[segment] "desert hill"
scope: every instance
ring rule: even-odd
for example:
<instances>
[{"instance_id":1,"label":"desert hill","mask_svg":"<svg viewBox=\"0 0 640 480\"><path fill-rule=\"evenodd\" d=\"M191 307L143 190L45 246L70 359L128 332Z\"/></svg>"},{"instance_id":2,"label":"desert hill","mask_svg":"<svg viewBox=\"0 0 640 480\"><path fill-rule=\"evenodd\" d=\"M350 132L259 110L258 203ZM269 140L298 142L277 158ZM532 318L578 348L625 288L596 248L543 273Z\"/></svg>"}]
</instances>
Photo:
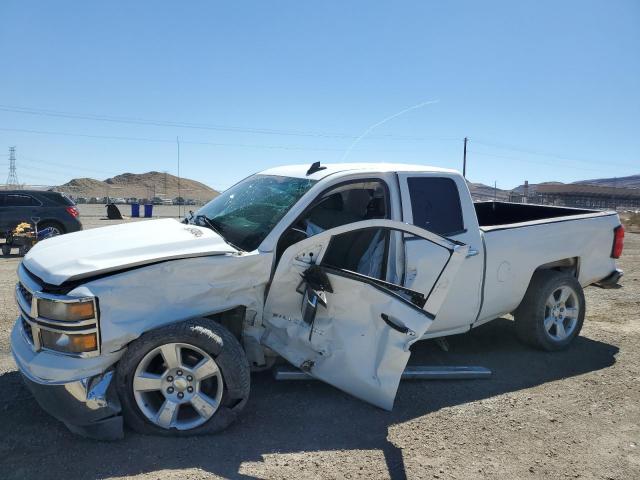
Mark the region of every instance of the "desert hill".
<instances>
[{"instance_id":1,"label":"desert hill","mask_svg":"<svg viewBox=\"0 0 640 480\"><path fill-rule=\"evenodd\" d=\"M493 189L495 188L481 183L474 183L467 181L467 184L470 190L473 200L477 201L494 200L495 197L499 201L506 201L509 195L509 191L500 189Z\"/></svg>"},{"instance_id":2,"label":"desert hill","mask_svg":"<svg viewBox=\"0 0 640 480\"><path fill-rule=\"evenodd\" d=\"M102 181L90 178L76 178L56 188L56 190L65 192L75 197L120 197L125 198L134 197L139 199L157 196L172 199L178 197L178 183L180 187L180 195L186 199L193 199L203 202L215 197L220 193L201 182L185 178L180 178L165 172L152 171L144 174L124 173Z\"/></svg>"},{"instance_id":3,"label":"desert hill","mask_svg":"<svg viewBox=\"0 0 640 480\"><path fill-rule=\"evenodd\" d=\"M586 184L602 186L613 187L636 188L640 188L640 174L630 176L613 178L606 178L587 180L578 181L572 183L581 184Z\"/></svg>"},{"instance_id":4,"label":"desert hill","mask_svg":"<svg viewBox=\"0 0 640 480\"><path fill-rule=\"evenodd\" d=\"M630 188L640 188L640 174L630 176L594 179L573 182L570 184L593 185L607 187ZM542 182L538 184L529 184L529 190L531 193L535 192L537 185L563 185L563 182L548 181L550 182ZM519 193L524 193L524 185L520 185L513 190Z\"/></svg>"}]
</instances>

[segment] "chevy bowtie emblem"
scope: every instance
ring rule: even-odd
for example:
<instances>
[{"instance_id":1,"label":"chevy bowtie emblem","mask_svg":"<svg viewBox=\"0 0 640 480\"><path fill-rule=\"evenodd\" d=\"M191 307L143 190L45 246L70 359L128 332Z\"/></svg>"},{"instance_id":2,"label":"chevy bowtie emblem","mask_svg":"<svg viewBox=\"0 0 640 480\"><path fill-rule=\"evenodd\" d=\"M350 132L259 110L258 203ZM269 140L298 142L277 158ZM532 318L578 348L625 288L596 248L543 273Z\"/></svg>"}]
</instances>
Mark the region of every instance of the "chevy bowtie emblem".
<instances>
[{"instance_id":1,"label":"chevy bowtie emblem","mask_svg":"<svg viewBox=\"0 0 640 480\"><path fill-rule=\"evenodd\" d=\"M200 237L204 234L203 233L201 230L195 228L187 227L184 229L189 232L195 236L196 237Z\"/></svg>"}]
</instances>

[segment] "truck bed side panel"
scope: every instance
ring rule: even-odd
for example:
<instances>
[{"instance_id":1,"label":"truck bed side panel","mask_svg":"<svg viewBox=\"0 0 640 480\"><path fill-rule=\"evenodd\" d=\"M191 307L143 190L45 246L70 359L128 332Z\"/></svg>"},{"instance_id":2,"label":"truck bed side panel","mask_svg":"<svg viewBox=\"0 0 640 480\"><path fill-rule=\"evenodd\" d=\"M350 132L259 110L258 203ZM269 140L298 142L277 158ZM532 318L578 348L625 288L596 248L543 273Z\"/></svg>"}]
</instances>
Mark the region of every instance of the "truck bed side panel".
<instances>
[{"instance_id":1,"label":"truck bed side panel","mask_svg":"<svg viewBox=\"0 0 640 480\"><path fill-rule=\"evenodd\" d=\"M578 279L584 287L607 276L615 270L615 261L610 257L613 240L613 229L620 224L617 214L611 213L610 215L596 214L590 217L555 219L547 223L534 222L530 224L520 224L503 228L483 229L486 243L486 275L483 307L477 323L481 323L512 311L520 304L535 270L542 265L556 261L571 258L578 258Z\"/></svg>"}]
</instances>

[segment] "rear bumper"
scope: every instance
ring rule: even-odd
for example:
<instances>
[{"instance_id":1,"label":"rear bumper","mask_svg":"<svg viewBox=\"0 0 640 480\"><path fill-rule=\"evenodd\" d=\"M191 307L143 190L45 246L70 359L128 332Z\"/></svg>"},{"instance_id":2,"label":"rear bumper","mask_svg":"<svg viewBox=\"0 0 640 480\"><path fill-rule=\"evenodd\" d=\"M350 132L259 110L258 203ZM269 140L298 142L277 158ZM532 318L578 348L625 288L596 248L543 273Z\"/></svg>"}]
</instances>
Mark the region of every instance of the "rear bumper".
<instances>
[{"instance_id":1,"label":"rear bumper","mask_svg":"<svg viewBox=\"0 0 640 480\"><path fill-rule=\"evenodd\" d=\"M596 286L607 289L610 288L615 288L618 286L618 282L623 275L623 270L617 269L609 275L603 279L595 283Z\"/></svg>"},{"instance_id":2,"label":"rear bumper","mask_svg":"<svg viewBox=\"0 0 640 480\"><path fill-rule=\"evenodd\" d=\"M64 222L64 226L66 231L66 233L70 233L78 231L81 231L83 228L81 221L77 218L73 218Z\"/></svg>"}]
</instances>

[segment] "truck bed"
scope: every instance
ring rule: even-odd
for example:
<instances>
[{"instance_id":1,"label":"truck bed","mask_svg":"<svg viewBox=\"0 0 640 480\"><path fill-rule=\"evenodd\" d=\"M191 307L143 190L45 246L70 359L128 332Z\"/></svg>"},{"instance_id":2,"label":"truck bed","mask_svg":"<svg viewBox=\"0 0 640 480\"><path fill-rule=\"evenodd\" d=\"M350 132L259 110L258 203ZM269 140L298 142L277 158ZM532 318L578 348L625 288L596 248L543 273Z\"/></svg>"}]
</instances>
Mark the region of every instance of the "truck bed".
<instances>
[{"instance_id":1,"label":"truck bed","mask_svg":"<svg viewBox=\"0 0 640 480\"><path fill-rule=\"evenodd\" d=\"M615 269L615 261L611 256L615 230L620 224L617 214L612 211L600 211L560 207L502 202L480 202L475 205L483 240L485 255L485 271L481 312L476 325L513 311L520 303L535 271L543 265L557 264L576 270L578 282L585 287L610 275Z\"/></svg>"},{"instance_id":2,"label":"truck bed","mask_svg":"<svg viewBox=\"0 0 640 480\"><path fill-rule=\"evenodd\" d=\"M508 202L486 201L484 202L475 202L474 205L480 227L495 227L534 221L547 220L563 217L567 217L600 214L603 212L592 210L562 207L528 204L512 203Z\"/></svg>"}]
</instances>

